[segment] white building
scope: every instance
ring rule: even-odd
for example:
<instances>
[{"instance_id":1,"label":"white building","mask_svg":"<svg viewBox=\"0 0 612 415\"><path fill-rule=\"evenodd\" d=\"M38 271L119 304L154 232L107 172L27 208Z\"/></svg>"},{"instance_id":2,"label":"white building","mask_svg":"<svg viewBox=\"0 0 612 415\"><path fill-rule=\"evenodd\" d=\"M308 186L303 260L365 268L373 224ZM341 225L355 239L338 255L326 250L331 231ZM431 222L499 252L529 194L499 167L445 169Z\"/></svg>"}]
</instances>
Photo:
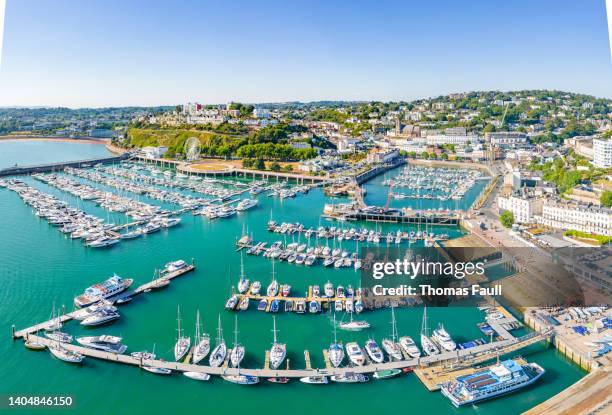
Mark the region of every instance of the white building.
<instances>
[{"instance_id":1,"label":"white building","mask_svg":"<svg viewBox=\"0 0 612 415\"><path fill-rule=\"evenodd\" d=\"M532 223L534 215L540 214L542 213L543 201L541 198L531 197L522 197L513 195L507 197L499 196L497 200L499 212L500 213L505 210L512 212L515 222L520 223Z\"/></svg>"},{"instance_id":2,"label":"white building","mask_svg":"<svg viewBox=\"0 0 612 415\"><path fill-rule=\"evenodd\" d=\"M456 135L438 134L436 135L428 135L426 138L428 145L442 145L449 144L462 145L466 145L468 142L473 144L481 141L478 136L468 135Z\"/></svg>"},{"instance_id":3,"label":"white building","mask_svg":"<svg viewBox=\"0 0 612 415\"><path fill-rule=\"evenodd\" d=\"M163 146L160 146L156 147L142 147L141 151L145 157L157 159L163 157L163 155L167 152L168 148Z\"/></svg>"},{"instance_id":4,"label":"white building","mask_svg":"<svg viewBox=\"0 0 612 415\"><path fill-rule=\"evenodd\" d=\"M349 153L355 151L357 145L360 141L360 139L352 137L341 137L338 141L337 145L337 149L339 153Z\"/></svg>"},{"instance_id":5,"label":"white building","mask_svg":"<svg viewBox=\"0 0 612 415\"><path fill-rule=\"evenodd\" d=\"M289 144L294 149L307 149L312 148L311 144L306 142L293 142Z\"/></svg>"},{"instance_id":6,"label":"white building","mask_svg":"<svg viewBox=\"0 0 612 415\"><path fill-rule=\"evenodd\" d=\"M612 167L612 139L602 139L593 139L593 164L597 167L604 168L608 168Z\"/></svg>"},{"instance_id":7,"label":"white building","mask_svg":"<svg viewBox=\"0 0 612 415\"><path fill-rule=\"evenodd\" d=\"M366 161L373 164L378 163L387 163L392 161L399 156L399 149L374 149L368 153Z\"/></svg>"},{"instance_id":8,"label":"white building","mask_svg":"<svg viewBox=\"0 0 612 415\"><path fill-rule=\"evenodd\" d=\"M491 145L500 147L501 148L523 148L529 145L528 140L526 133L516 132L492 132L485 134L485 139L490 141Z\"/></svg>"},{"instance_id":9,"label":"white building","mask_svg":"<svg viewBox=\"0 0 612 415\"><path fill-rule=\"evenodd\" d=\"M270 111L266 109L259 108L255 108L253 112L253 116L256 118L270 118Z\"/></svg>"},{"instance_id":10,"label":"white building","mask_svg":"<svg viewBox=\"0 0 612 415\"><path fill-rule=\"evenodd\" d=\"M599 235L612 236L612 209L590 207L578 204L556 201L546 201L542 210L542 214L534 217L537 222L552 228L564 230L575 230Z\"/></svg>"}]
</instances>

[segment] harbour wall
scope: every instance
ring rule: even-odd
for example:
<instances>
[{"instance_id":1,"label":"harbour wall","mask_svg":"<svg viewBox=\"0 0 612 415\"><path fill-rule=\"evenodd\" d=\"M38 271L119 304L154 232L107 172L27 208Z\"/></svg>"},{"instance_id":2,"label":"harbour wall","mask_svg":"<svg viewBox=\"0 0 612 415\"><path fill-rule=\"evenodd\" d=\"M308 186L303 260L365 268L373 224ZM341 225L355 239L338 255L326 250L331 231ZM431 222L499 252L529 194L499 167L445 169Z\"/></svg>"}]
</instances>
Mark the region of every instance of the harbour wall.
<instances>
[{"instance_id":1,"label":"harbour wall","mask_svg":"<svg viewBox=\"0 0 612 415\"><path fill-rule=\"evenodd\" d=\"M2 169L0 171L0 177L5 176L22 175L60 171L67 167L75 167L75 168L91 166L97 164L109 164L121 161L126 160L131 156L128 152L121 155L109 157L75 161L71 161L38 165L26 166L19 166Z\"/></svg>"}]
</instances>

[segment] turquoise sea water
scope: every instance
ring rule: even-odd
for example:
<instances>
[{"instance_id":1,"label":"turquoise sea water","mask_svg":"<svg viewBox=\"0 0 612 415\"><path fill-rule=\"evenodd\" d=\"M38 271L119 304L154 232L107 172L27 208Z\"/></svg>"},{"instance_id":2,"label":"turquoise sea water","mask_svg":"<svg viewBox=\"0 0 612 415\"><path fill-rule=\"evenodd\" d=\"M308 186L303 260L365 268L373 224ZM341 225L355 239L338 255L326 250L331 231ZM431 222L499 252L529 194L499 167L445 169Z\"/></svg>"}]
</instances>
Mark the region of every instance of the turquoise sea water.
<instances>
[{"instance_id":1,"label":"turquoise sea water","mask_svg":"<svg viewBox=\"0 0 612 415\"><path fill-rule=\"evenodd\" d=\"M16 164L21 165L33 165L58 162L88 159L99 157L110 156L111 154L104 145L93 143L63 142L59 141L55 142L31 140L0 140L0 168L12 167Z\"/></svg>"},{"instance_id":2,"label":"turquoise sea water","mask_svg":"<svg viewBox=\"0 0 612 415\"><path fill-rule=\"evenodd\" d=\"M115 273L135 280L135 286L148 281L156 268L175 258L196 259L197 270L174 281L167 289L140 296L120 309L122 316L115 324L86 330L73 322L64 327L71 334L120 334L131 351L155 348L158 356L171 360L176 333L176 307L180 304L185 332L192 335L196 309L202 313L205 330L214 338L217 316L221 315L226 342L232 343L234 314L222 310L225 300L239 273L240 255L235 252L234 242L246 228L258 240L276 241L281 236L268 233L265 226L272 213L274 220L297 222L317 227L323 205L329 201L320 190L282 201L261 194L256 208L232 218L212 221L186 214L178 227L135 240L123 242L107 250L88 249L79 241L70 240L31 211L16 194L6 189L0 189L0 265L0 328L6 334L0 344L0 394L57 394L74 396L76 408L53 412L100 414L176 412L181 413L266 413L280 411L298 414L333 411L386 414L402 412L484 414L517 414L550 397L583 376L584 372L563 358L553 349L539 344L521 352L523 356L542 365L548 372L537 384L521 392L472 407L456 409L437 392L428 392L413 374L390 380L351 385L310 386L295 381L287 385L260 384L251 388L230 384L219 379L198 383L177 374L170 377L159 377L135 368L87 358L81 368L51 358L48 352L33 352L25 349L21 341L10 341L10 325L20 328L48 318L54 301L71 309L72 298L86 287ZM310 350L313 366L323 366L322 349L327 348L333 335L329 315L297 315L280 312L277 316L279 339L286 343L291 367L304 367L304 349ZM272 343L272 316L255 310L255 303L249 311L238 314L240 342L246 346L245 368L263 366L265 349ZM290 283L296 292L305 291L309 285L327 282L358 285L359 274L351 270L337 270L277 263L276 274L280 283ZM480 311L470 308L431 308L428 314L430 327L442 322L453 337L460 342L483 336L475 325L484 318ZM355 333L339 332L339 339L345 342L356 340L362 344L371 335L379 341L391 331L389 310L379 310L362 314L373 326L369 332ZM399 335L419 336L422 313L421 309L401 309L396 312ZM249 278L261 280L264 287L270 282L271 264L266 258L244 256L245 270ZM26 177L28 184L61 197L72 205L106 218L107 211ZM42 150L60 160L64 154L56 142ZM0 165L18 163L0 151ZM459 236L458 228L440 228L439 232ZM120 216L107 215L110 221L125 220ZM382 230L397 229L397 225L384 225ZM343 248L354 250L350 243Z\"/></svg>"}]
</instances>

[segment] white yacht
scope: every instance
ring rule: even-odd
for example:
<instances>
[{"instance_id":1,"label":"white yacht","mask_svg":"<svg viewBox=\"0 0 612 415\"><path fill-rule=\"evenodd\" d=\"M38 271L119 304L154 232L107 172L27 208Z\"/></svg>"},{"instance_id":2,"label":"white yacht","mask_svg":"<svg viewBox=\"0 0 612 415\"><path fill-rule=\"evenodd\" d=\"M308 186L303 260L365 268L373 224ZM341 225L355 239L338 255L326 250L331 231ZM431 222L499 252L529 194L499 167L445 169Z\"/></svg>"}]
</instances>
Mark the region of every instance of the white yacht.
<instances>
[{"instance_id":1,"label":"white yacht","mask_svg":"<svg viewBox=\"0 0 612 415\"><path fill-rule=\"evenodd\" d=\"M217 367L221 366L224 362L227 354L227 347L223 338L222 330L221 325L220 314L218 320L218 332L216 341L216 345L211 354L209 360L209 364L213 367Z\"/></svg>"},{"instance_id":2,"label":"white yacht","mask_svg":"<svg viewBox=\"0 0 612 415\"><path fill-rule=\"evenodd\" d=\"M334 326L334 342L330 344L328 351L329 360L333 367L339 367L342 362L344 358L344 349L341 343L338 343L337 338L337 328L336 324L335 313L333 322Z\"/></svg>"},{"instance_id":3,"label":"white yacht","mask_svg":"<svg viewBox=\"0 0 612 415\"><path fill-rule=\"evenodd\" d=\"M331 378L332 381L339 383L364 383L369 381L369 377L365 375L357 373L353 373L351 374L337 375L333 375Z\"/></svg>"},{"instance_id":4,"label":"white yacht","mask_svg":"<svg viewBox=\"0 0 612 415\"><path fill-rule=\"evenodd\" d=\"M382 340L382 347L384 350L392 360L403 360L401 348L397 341L397 333L395 317L394 312L394 308L395 307L391 306L392 322L391 321L392 328L392 333L391 338L386 338Z\"/></svg>"},{"instance_id":5,"label":"white yacht","mask_svg":"<svg viewBox=\"0 0 612 415\"><path fill-rule=\"evenodd\" d=\"M176 361L181 360L188 352L191 345L191 337L182 336L182 333L180 325L180 309L177 305L177 341L174 347L174 356Z\"/></svg>"},{"instance_id":6,"label":"white yacht","mask_svg":"<svg viewBox=\"0 0 612 415\"><path fill-rule=\"evenodd\" d=\"M273 369L277 369L281 365L284 360L286 356L286 344L280 343L277 342L277 336L276 321L274 316L273 318L273 327L274 339L270 353L270 367Z\"/></svg>"},{"instance_id":7,"label":"white yacht","mask_svg":"<svg viewBox=\"0 0 612 415\"><path fill-rule=\"evenodd\" d=\"M365 346L366 351L371 360L377 363L382 363L384 360L384 355L377 343L374 339L371 338L366 341Z\"/></svg>"},{"instance_id":8,"label":"white yacht","mask_svg":"<svg viewBox=\"0 0 612 415\"><path fill-rule=\"evenodd\" d=\"M257 205L258 204L258 200L254 199L242 199L236 206L236 210L239 211L244 211L249 209Z\"/></svg>"},{"instance_id":9,"label":"white yacht","mask_svg":"<svg viewBox=\"0 0 612 415\"><path fill-rule=\"evenodd\" d=\"M104 308L88 316L82 320L80 324L84 326L96 326L104 324L117 319L121 316L117 311L111 310L113 309Z\"/></svg>"},{"instance_id":10,"label":"white yacht","mask_svg":"<svg viewBox=\"0 0 612 415\"><path fill-rule=\"evenodd\" d=\"M254 281L252 285L250 290L252 295L258 295L261 289L261 282L259 281Z\"/></svg>"},{"instance_id":11,"label":"white yacht","mask_svg":"<svg viewBox=\"0 0 612 415\"><path fill-rule=\"evenodd\" d=\"M73 339L73 337L69 334L59 331L48 331L44 333L45 337L46 337L52 340L63 343L71 343Z\"/></svg>"},{"instance_id":12,"label":"white yacht","mask_svg":"<svg viewBox=\"0 0 612 415\"><path fill-rule=\"evenodd\" d=\"M189 378L196 380L203 381L207 381L210 379L210 375L205 373L189 371L190 372L183 372L183 375Z\"/></svg>"},{"instance_id":13,"label":"white yacht","mask_svg":"<svg viewBox=\"0 0 612 415\"><path fill-rule=\"evenodd\" d=\"M85 307L90 305L103 299L107 299L124 291L132 285L134 279L124 279L115 274L115 275L100 283L91 286L86 289L84 293L74 299L75 305L79 307Z\"/></svg>"},{"instance_id":14,"label":"white yacht","mask_svg":"<svg viewBox=\"0 0 612 415\"><path fill-rule=\"evenodd\" d=\"M210 335L201 332L200 313L198 309L196 317L196 321L195 344L192 355L192 363L196 364L198 363L207 356L210 350Z\"/></svg>"},{"instance_id":15,"label":"white yacht","mask_svg":"<svg viewBox=\"0 0 612 415\"><path fill-rule=\"evenodd\" d=\"M64 347L59 343L57 344L48 346L48 349L53 356L63 361L71 363L80 363L84 360L85 356L76 352L69 350Z\"/></svg>"},{"instance_id":16,"label":"white yacht","mask_svg":"<svg viewBox=\"0 0 612 415\"><path fill-rule=\"evenodd\" d=\"M235 335L233 348L230 354L230 362L233 367L238 368L240 364L244 358L245 354L245 347L241 345L238 341L238 330L237 315L235 315L235 329L234 333Z\"/></svg>"},{"instance_id":17,"label":"white yacht","mask_svg":"<svg viewBox=\"0 0 612 415\"><path fill-rule=\"evenodd\" d=\"M172 372L172 370L167 368L157 367L149 365L142 365L141 368L151 373L162 375L170 375Z\"/></svg>"},{"instance_id":18,"label":"white yacht","mask_svg":"<svg viewBox=\"0 0 612 415\"><path fill-rule=\"evenodd\" d=\"M365 357L359 345L355 342L348 342L345 347L350 361L354 364L358 366L364 365L365 361Z\"/></svg>"},{"instance_id":19,"label":"white yacht","mask_svg":"<svg viewBox=\"0 0 612 415\"><path fill-rule=\"evenodd\" d=\"M308 384L328 384L328 378L325 376L306 376L308 377L304 377L300 378L300 382Z\"/></svg>"},{"instance_id":20,"label":"white yacht","mask_svg":"<svg viewBox=\"0 0 612 415\"><path fill-rule=\"evenodd\" d=\"M421 356L421 352L420 350L412 338L408 336L404 336L399 339L400 346L406 354L412 358L417 358Z\"/></svg>"},{"instance_id":21,"label":"white yacht","mask_svg":"<svg viewBox=\"0 0 612 415\"><path fill-rule=\"evenodd\" d=\"M171 273L187 267L187 263L183 260L177 260L168 263L165 265L165 269L161 272L166 273Z\"/></svg>"},{"instance_id":22,"label":"white yacht","mask_svg":"<svg viewBox=\"0 0 612 415\"><path fill-rule=\"evenodd\" d=\"M127 346L121 343L122 338L121 337L106 335L101 335L99 336L93 336L79 337L75 340L79 343L84 346L108 352L118 354L123 354L127 350Z\"/></svg>"},{"instance_id":23,"label":"white yacht","mask_svg":"<svg viewBox=\"0 0 612 415\"><path fill-rule=\"evenodd\" d=\"M421 342L421 346L423 350L426 354L431 356L436 355L440 353L439 349L429 337L429 334L427 326L426 307L425 305L424 309L423 320L422 324L421 337L420 336Z\"/></svg>"},{"instance_id":24,"label":"white yacht","mask_svg":"<svg viewBox=\"0 0 612 415\"><path fill-rule=\"evenodd\" d=\"M432 336L432 340L437 343L440 347L446 351L453 351L457 348L456 344L452 339L441 323L440 323L437 328L433 331Z\"/></svg>"},{"instance_id":25,"label":"white yacht","mask_svg":"<svg viewBox=\"0 0 612 415\"><path fill-rule=\"evenodd\" d=\"M245 277L244 269L243 256L242 251L241 254L241 270L240 279L237 287L240 294L243 294L247 292L249 288L250 284L250 283L249 279Z\"/></svg>"}]
</instances>

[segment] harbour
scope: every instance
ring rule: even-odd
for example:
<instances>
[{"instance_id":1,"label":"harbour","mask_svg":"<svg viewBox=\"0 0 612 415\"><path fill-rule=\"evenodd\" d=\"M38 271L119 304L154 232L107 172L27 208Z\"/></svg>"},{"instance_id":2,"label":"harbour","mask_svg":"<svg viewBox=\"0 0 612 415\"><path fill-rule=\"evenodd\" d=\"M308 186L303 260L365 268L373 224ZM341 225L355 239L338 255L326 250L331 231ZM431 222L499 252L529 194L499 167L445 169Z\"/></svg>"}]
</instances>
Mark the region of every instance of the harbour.
<instances>
[{"instance_id":1,"label":"harbour","mask_svg":"<svg viewBox=\"0 0 612 415\"><path fill-rule=\"evenodd\" d=\"M258 197L260 205L242 215L235 215L231 220L213 221L201 216L183 215L183 223L169 232L119 245L108 251L86 250L33 216L11 191L1 197L0 208L4 210L8 201L13 208L7 214L25 225L22 232L39 235L28 243L30 251L42 252L42 245L51 251L36 258L20 261L26 272L38 273L53 254L72 250L78 256L66 264L62 286L46 283L51 297L64 304L87 285L115 272L127 276L138 276L137 283L145 283L151 279L144 276L163 263L178 258L195 258L197 266L192 276L171 285L170 289L155 290L119 307L122 317L112 324L93 330L77 326L67 330L75 335L104 334L123 336L128 353L120 356L73 345L73 351L87 355L81 369L49 358L46 353L36 354L26 352L19 341L15 341L12 355L43 368L65 374L76 373L86 384L101 376L121 377L120 383L133 382L138 394L156 386L206 395L215 393L230 396L238 385L222 380L220 376L261 376L260 384L265 382L266 376L296 379L284 390L291 396L314 390L312 386L296 380L303 377L344 375L357 372L371 377L375 372L392 368L418 369L420 364L413 359L390 363L333 369L326 354L332 327L329 312L307 319L295 313L277 313L279 338L286 345L290 369L266 370L266 353L272 340L270 316L260 312L230 313L223 310L228 294L240 275L240 255L235 252L235 238L244 234L245 227L254 239L272 244L279 236L266 229L271 210L278 222L297 223L316 229L320 220L318 216L327 200L322 191L314 189L296 199L280 199L263 195ZM235 313L240 324L240 339L248 351L240 369L171 362L169 350L176 339L176 304L179 303L187 331L192 334L195 311L199 309L203 318L204 328L213 338L219 312L225 330L230 331ZM289 284L300 293L317 283L322 289L328 279L339 285L358 287L359 274L352 269L327 270L323 267L297 267L284 261L277 261L275 267L279 284ZM429 393L413 373L381 382L370 380L368 388L381 393L404 392L409 387L411 399L418 399L429 408L447 409L449 403L436 393ZM483 336L477 325L482 319L482 311L468 309L453 309L454 314L463 316L460 322L450 317L444 309L428 309L432 323L444 322L452 336L461 344ZM130 351L149 349L153 346L163 361L156 359L154 365L177 372L201 372L212 376L205 386L184 377L157 377L138 368L140 362L129 355ZM389 335L388 312L378 311L362 314L373 327L366 332L348 332L339 330L338 339L344 343L355 341L362 347L370 336L379 340ZM545 339L533 340L518 351L529 361L536 361L544 366L560 364L555 352L547 348ZM265 287L270 280L271 262L244 255L245 274L251 281L260 280ZM397 316L400 335L407 333L417 339L421 318L421 309L397 309ZM20 329L45 319L51 300L41 303L44 312L23 309L9 321ZM543 394L551 388L562 388L557 381L550 379L511 398ZM330 385L310 392L323 399L334 394L335 389L353 386L330 381ZM456 226L442 227L432 232L448 235L451 240L461 234ZM502 411L506 397L480 407L486 411ZM44 190L76 205L76 199L57 189ZM383 223L377 225L382 235L399 230L397 225ZM81 208L105 217L101 210L85 201ZM417 232L418 226L403 224L401 232ZM353 249L357 241L343 240L346 249ZM278 388L256 388L259 393L265 395ZM14 255L20 256L17 249L27 242L16 240ZM421 363L433 362L442 358L423 357ZM456 364L456 356L448 355L447 365ZM231 263L214 261L216 257L231 258ZM151 400L161 407L168 405L152 396ZM162 201L159 205L166 209L177 207ZM8 289L26 282L13 280ZM476 350L467 350L461 354L476 355ZM494 354L483 354L481 358L494 359ZM510 357L515 352L507 344ZM176 240L192 242L177 245ZM321 276L313 273L314 268L320 270ZM140 198L149 204L156 201ZM424 244L419 238L415 246ZM342 321L342 313L336 316Z\"/></svg>"}]
</instances>

